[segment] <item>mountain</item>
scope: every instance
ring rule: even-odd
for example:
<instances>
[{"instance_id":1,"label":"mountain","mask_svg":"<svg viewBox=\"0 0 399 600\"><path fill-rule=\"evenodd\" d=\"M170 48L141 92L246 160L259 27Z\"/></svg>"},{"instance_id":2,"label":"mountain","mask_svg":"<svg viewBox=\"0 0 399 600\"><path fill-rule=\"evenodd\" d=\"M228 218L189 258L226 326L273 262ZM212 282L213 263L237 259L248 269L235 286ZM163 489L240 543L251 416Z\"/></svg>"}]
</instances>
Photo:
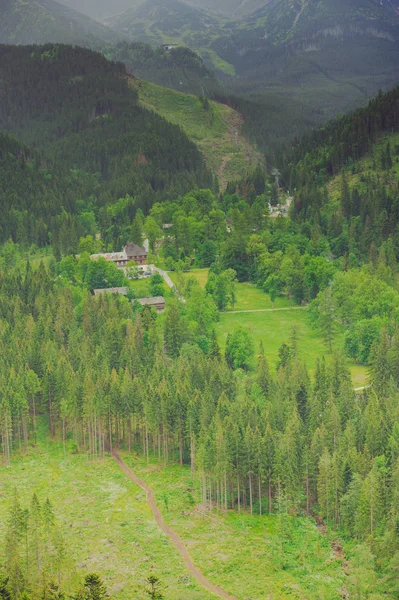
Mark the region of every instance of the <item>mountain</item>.
<instances>
[{"instance_id":1,"label":"mountain","mask_svg":"<svg viewBox=\"0 0 399 600\"><path fill-rule=\"evenodd\" d=\"M273 0L237 25L231 24L232 33L211 43L211 48L224 60L234 65L243 87L261 89L275 88L284 94L290 94L299 99L311 96L313 105L323 110L326 118L357 105L377 92L379 88L388 88L397 82L399 75L399 11L395 9L392 3L373 0L317 0L289 1Z\"/></svg>"},{"instance_id":2,"label":"mountain","mask_svg":"<svg viewBox=\"0 0 399 600\"><path fill-rule=\"evenodd\" d=\"M156 48L140 42L127 43L122 42L105 49L105 56L111 60L123 62L135 76L178 91L204 96L212 97L215 92L219 92L224 88L217 78L214 71L207 67L199 54L184 46L167 50L162 47Z\"/></svg>"},{"instance_id":3,"label":"mountain","mask_svg":"<svg viewBox=\"0 0 399 600\"><path fill-rule=\"evenodd\" d=\"M11 44L40 44L48 42L70 43L96 47L116 41L119 36L107 27L53 0L0 0L0 43Z\"/></svg>"},{"instance_id":4,"label":"mountain","mask_svg":"<svg viewBox=\"0 0 399 600\"><path fill-rule=\"evenodd\" d=\"M231 19L232 17L238 19L244 15L249 14L266 5L271 0L219 0L216 4L210 0L188 0L189 4L199 9L208 11L212 13L217 14L226 18Z\"/></svg>"},{"instance_id":5,"label":"mountain","mask_svg":"<svg viewBox=\"0 0 399 600\"><path fill-rule=\"evenodd\" d=\"M119 247L125 240L121 240L120 218L128 220L132 210L140 208L145 212L155 203L184 194L194 188L213 186L213 179L199 150L181 129L140 105L137 92L129 83L131 79L122 63L111 63L98 53L78 47L48 44L44 46L0 46L0 131L15 135L24 145L34 149L35 159L22 160L23 169L31 168L50 185L55 185L54 197L40 194L42 179L34 189L41 208L40 214L32 205L30 216L45 219L45 240L57 227L52 218L64 219L65 230L71 239L77 234L78 228L75 222L81 214L91 213L90 220L104 226L104 235ZM23 202L19 200L19 194L9 195L15 201L8 208L17 212L30 204L29 196L31 185L27 177ZM31 243L39 243L37 236L26 227L21 230ZM8 231L10 226L2 225L1 221L8 212L1 215L0 230ZM71 196L65 192L72 185L75 191ZM30 156L32 150L26 150L23 155ZM116 204L118 208L107 210ZM118 205L119 198L125 199ZM16 216L10 223L17 222Z\"/></svg>"},{"instance_id":6,"label":"mountain","mask_svg":"<svg viewBox=\"0 0 399 600\"><path fill-rule=\"evenodd\" d=\"M111 16L123 12L130 8L134 8L140 5L143 0L112 0L112 2L109 0L59 0L61 4L80 12L98 21L102 21Z\"/></svg>"},{"instance_id":7,"label":"mountain","mask_svg":"<svg viewBox=\"0 0 399 600\"><path fill-rule=\"evenodd\" d=\"M260 94L275 98L280 97L282 102L288 97L302 105L309 104L310 112L320 113L321 120L327 120L340 112L345 112L366 101L380 89L387 89L397 82L399 75L399 5L393 0L271 0L255 4L239 4L233 0L222 3L225 12L230 8L230 16L216 15L203 8L205 0L201 0L193 6L187 6L176 0L148 0L144 4L110 20L110 24L120 32L157 45L163 42L177 42L198 51L208 65L212 66L230 89L241 94ZM241 17L236 10L242 10L245 14Z\"/></svg>"},{"instance_id":8,"label":"mountain","mask_svg":"<svg viewBox=\"0 0 399 600\"><path fill-rule=\"evenodd\" d=\"M201 40L206 42L211 30L218 26L218 20L209 13L178 0L147 0L136 8L130 9L107 20L107 24L119 32L127 35L137 41L149 42L158 45L163 42L168 43L177 42L186 40L191 48L201 46ZM187 31L188 37L184 36Z\"/></svg>"}]
</instances>

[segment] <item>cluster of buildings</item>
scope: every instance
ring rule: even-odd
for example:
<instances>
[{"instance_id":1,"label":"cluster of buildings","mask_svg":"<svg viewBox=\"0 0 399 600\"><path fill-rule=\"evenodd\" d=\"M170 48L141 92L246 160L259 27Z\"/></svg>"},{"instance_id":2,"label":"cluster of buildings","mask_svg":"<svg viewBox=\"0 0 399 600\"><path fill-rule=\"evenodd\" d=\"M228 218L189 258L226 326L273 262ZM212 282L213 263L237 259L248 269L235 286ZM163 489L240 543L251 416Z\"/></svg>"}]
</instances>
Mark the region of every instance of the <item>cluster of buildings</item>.
<instances>
[{"instance_id":1,"label":"cluster of buildings","mask_svg":"<svg viewBox=\"0 0 399 600\"><path fill-rule=\"evenodd\" d=\"M129 263L133 261L137 263L138 267L144 267L147 265L148 255L148 251L144 248L132 243L128 243L121 252L94 254L91 257L92 260L98 260L99 258L103 258L115 264L119 269L126 269Z\"/></svg>"},{"instance_id":2,"label":"cluster of buildings","mask_svg":"<svg viewBox=\"0 0 399 600\"><path fill-rule=\"evenodd\" d=\"M97 260L101 258L114 263L120 269L126 271L130 262L134 261L142 275L151 274L152 270L151 266L147 264L148 258L148 251L144 248L132 243L128 243L121 252L117 252L94 254L91 257L92 260ZM139 304L153 308L159 313L165 312L165 299L161 296L156 297L140 298L135 299ZM95 296L107 294L118 294L128 296L129 287L115 287L114 288L96 289L92 291Z\"/></svg>"}]
</instances>

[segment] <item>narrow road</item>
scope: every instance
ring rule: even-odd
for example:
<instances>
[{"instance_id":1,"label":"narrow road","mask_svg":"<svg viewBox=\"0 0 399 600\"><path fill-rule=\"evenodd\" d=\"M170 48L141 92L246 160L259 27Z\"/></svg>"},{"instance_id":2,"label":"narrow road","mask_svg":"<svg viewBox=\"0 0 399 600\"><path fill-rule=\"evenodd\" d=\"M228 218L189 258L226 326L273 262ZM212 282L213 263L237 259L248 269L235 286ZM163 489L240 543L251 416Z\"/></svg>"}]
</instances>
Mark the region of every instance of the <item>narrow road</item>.
<instances>
[{"instance_id":1,"label":"narrow road","mask_svg":"<svg viewBox=\"0 0 399 600\"><path fill-rule=\"evenodd\" d=\"M204 575L199 568L195 566L194 562L183 541L177 533L166 524L162 515L156 503L154 493L151 488L130 469L121 458L118 453L114 451L112 455L116 462L129 479L145 491L147 503L153 514L157 524L171 540L181 556L186 567L189 572L197 581L200 585L215 595L226 600L237 600L235 597L229 594L219 587L211 583Z\"/></svg>"},{"instance_id":2,"label":"narrow road","mask_svg":"<svg viewBox=\"0 0 399 600\"><path fill-rule=\"evenodd\" d=\"M354 389L355 392L360 392L370 388L371 386L370 384L368 385L357 388Z\"/></svg>"},{"instance_id":3,"label":"narrow road","mask_svg":"<svg viewBox=\"0 0 399 600\"><path fill-rule=\"evenodd\" d=\"M282 311L301 310L305 310L309 307L303 306L295 306L291 307L264 309L259 309L232 311L226 311L221 314L233 314L254 313L258 313L271 312Z\"/></svg>"},{"instance_id":4,"label":"narrow road","mask_svg":"<svg viewBox=\"0 0 399 600\"><path fill-rule=\"evenodd\" d=\"M177 297L180 302L185 303L186 301L184 297L180 295L175 285L167 272L159 268L154 265L150 265L151 269L161 275L168 286L172 291L176 293Z\"/></svg>"}]
</instances>

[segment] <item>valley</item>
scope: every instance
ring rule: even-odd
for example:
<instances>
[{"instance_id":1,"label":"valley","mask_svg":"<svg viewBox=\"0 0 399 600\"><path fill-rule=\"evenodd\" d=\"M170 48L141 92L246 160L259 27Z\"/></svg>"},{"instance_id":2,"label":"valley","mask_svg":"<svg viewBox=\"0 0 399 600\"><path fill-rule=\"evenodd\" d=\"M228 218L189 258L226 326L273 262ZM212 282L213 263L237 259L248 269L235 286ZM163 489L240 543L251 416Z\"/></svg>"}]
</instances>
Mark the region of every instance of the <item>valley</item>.
<instances>
[{"instance_id":1,"label":"valley","mask_svg":"<svg viewBox=\"0 0 399 600\"><path fill-rule=\"evenodd\" d=\"M3 0L0 4L0 600L341 600L398 600L399 587L399 12L390 0L222 0L217 6L208 0Z\"/></svg>"}]
</instances>

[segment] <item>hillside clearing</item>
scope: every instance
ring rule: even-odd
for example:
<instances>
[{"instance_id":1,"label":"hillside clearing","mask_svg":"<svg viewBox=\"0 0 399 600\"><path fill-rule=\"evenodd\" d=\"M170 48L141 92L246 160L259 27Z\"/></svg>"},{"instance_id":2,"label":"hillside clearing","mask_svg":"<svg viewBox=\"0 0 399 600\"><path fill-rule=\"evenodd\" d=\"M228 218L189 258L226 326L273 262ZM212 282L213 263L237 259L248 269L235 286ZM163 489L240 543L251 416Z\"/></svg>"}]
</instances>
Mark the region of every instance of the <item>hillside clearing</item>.
<instances>
[{"instance_id":1,"label":"hillside clearing","mask_svg":"<svg viewBox=\"0 0 399 600\"><path fill-rule=\"evenodd\" d=\"M175 91L171 89L158 86L143 80L135 80L130 84L136 86L142 106L157 113L172 123L180 126L191 140L196 144L203 154L209 167L214 174L218 176L221 189L223 192L228 182L240 179L262 161L262 157L248 140L241 133L243 121L241 115L229 107L225 105L211 101L204 101L196 96Z\"/></svg>"},{"instance_id":2,"label":"hillside clearing","mask_svg":"<svg viewBox=\"0 0 399 600\"><path fill-rule=\"evenodd\" d=\"M71 576L67 591L87 572L101 572L113 600L129 600L143 598L145 578L152 573L161 579L169 600L210 600L216 596L208 592L192 578L177 551L157 524L146 502L146 494L121 471L111 457L90 462L85 454L64 454L61 442L47 439L43 420L39 446L30 450L29 455L16 457L12 463L12 470L0 464L0 537L4 537L6 519L14 487L18 488L22 503L27 505L33 492L43 501L49 497L63 530L68 551ZM214 585L226 590L226 597L235 597L239 600L260 600L270 595L276 600L295 598L338 600L345 575L340 561L332 554L328 539L320 535L312 519L274 515L252 515L244 511L202 515L200 484L189 468L176 465L162 466L152 458L148 464L139 456L121 452L121 457L154 492L154 496L166 525L180 536L198 568ZM0 566L4 556L0 551Z\"/></svg>"}]
</instances>

